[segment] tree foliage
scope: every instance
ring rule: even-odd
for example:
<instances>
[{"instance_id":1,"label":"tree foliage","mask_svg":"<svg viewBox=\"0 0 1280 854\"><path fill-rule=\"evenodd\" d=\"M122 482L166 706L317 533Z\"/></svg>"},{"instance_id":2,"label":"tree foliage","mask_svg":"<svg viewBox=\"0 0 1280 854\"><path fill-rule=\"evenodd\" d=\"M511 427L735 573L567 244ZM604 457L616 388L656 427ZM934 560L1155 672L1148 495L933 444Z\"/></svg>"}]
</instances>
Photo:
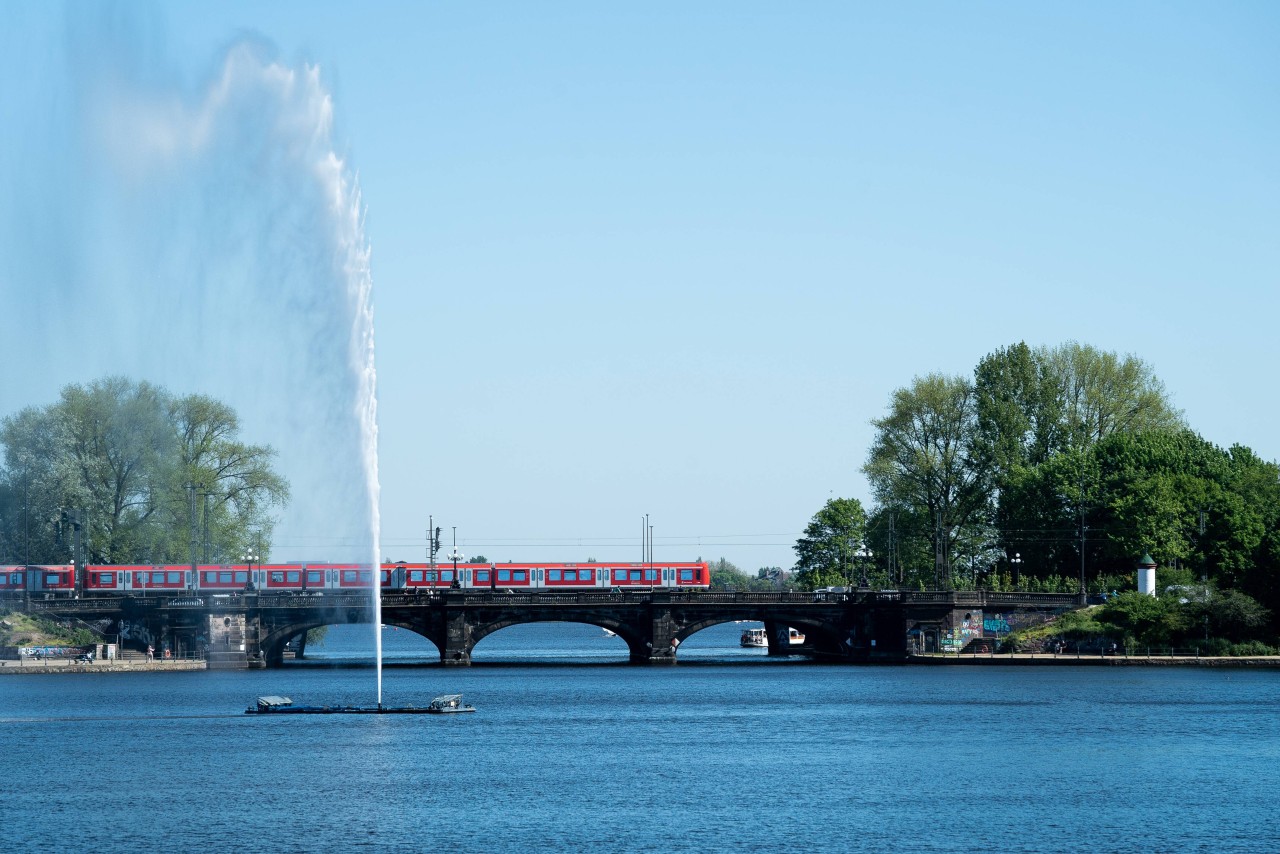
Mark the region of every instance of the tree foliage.
<instances>
[{"instance_id":1,"label":"tree foliage","mask_svg":"<svg viewBox=\"0 0 1280 854\"><path fill-rule=\"evenodd\" d=\"M896 585L975 585L1045 589L1078 588L1082 573L1087 587L1115 589L1117 577L1131 579L1137 558L1149 553L1163 566L1186 569L1223 591L1236 590L1255 598L1273 616L1280 607L1280 469L1243 447L1217 448L1187 428L1151 367L1136 356L1115 354L1073 341L1056 347L1033 347L1021 342L991 352L976 365L972 379L932 373L893 393L884 416L873 420L875 435L863 469L876 500L864 538L876 553L874 578Z\"/></svg>"},{"instance_id":2,"label":"tree foliage","mask_svg":"<svg viewBox=\"0 0 1280 854\"><path fill-rule=\"evenodd\" d=\"M734 564L723 557L709 562L710 574L710 588L720 590L732 590L743 591L776 589L775 584L765 575L758 575L753 578Z\"/></svg>"},{"instance_id":3,"label":"tree foliage","mask_svg":"<svg viewBox=\"0 0 1280 854\"><path fill-rule=\"evenodd\" d=\"M822 509L814 516L793 548L797 555L797 582L804 590L830 586L847 586L857 583L858 570L855 564L859 550L865 547L866 515L859 500L851 498L829 499Z\"/></svg>"},{"instance_id":4,"label":"tree foliage","mask_svg":"<svg viewBox=\"0 0 1280 854\"><path fill-rule=\"evenodd\" d=\"M937 570L948 574L954 548L967 525L984 525L990 509L990 465L977 449L977 401L974 386L963 378L932 374L894 392L888 415L872 422L877 431L864 469L876 499L884 506L909 508L935 522Z\"/></svg>"},{"instance_id":5,"label":"tree foliage","mask_svg":"<svg viewBox=\"0 0 1280 854\"><path fill-rule=\"evenodd\" d=\"M0 422L0 444L5 452L0 472L0 549L12 562L61 563L71 559L69 536L59 523L67 512L81 524L90 563L166 563L187 561L193 553L199 561L228 559L250 545L264 550L272 529L271 509L288 500L288 485L272 468L274 450L239 440L239 418L229 406L202 395L176 397L156 385L120 377L109 377L84 385L67 385L54 405L26 408Z\"/></svg>"}]
</instances>

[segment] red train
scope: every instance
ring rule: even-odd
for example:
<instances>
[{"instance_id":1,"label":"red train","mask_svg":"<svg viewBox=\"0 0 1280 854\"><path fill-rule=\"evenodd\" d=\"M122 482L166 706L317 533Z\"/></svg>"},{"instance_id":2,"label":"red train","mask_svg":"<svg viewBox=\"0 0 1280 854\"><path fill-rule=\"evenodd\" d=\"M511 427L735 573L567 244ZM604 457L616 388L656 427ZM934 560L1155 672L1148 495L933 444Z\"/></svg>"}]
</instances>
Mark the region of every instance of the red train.
<instances>
[{"instance_id":1,"label":"red train","mask_svg":"<svg viewBox=\"0 0 1280 854\"><path fill-rule=\"evenodd\" d=\"M620 563L538 563L436 564L395 562L380 565L380 587L387 592L446 588L545 591L597 589L706 589L710 584L710 569L706 562ZM373 584L370 565L309 562L305 563L250 565L198 565L193 573L191 565L88 565L85 569L83 596L174 594L185 592L242 592L249 588L262 592L301 592L368 589ZM0 593L71 597L76 590L74 566L0 566Z\"/></svg>"}]
</instances>

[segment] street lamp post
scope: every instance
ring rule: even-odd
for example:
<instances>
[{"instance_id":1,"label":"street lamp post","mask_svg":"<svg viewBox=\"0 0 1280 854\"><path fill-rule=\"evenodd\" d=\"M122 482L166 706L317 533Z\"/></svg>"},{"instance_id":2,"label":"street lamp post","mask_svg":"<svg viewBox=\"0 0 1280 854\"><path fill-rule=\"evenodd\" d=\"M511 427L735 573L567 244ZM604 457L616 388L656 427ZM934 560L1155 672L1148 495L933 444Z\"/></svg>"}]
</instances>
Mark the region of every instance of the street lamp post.
<instances>
[{"instance_id":1,"label":"street lamp post","mask_svg":"<svg viewBox=\"0 0 1280 854\"><path fill-rule=\"evenodd\" d=\"M248 574L248 581L246 585L246 590L250 590L255 589L253 574L253 566L256 561L260 566L261 557L254 549L249 548L242 557L247 566Z\"/></svg>"},{"instance_id":2,"label":"street lamp post","mask_svg":"<svg viewBox=\"0 0 1280 854\"><path fill-rule=\"evenodd\" d=\"M860 559L860 571L859 586L865 588L870 586L867 571L867 567L874 556L874 552L864 544L855 552Z\"/></svg>"},{"instance_id":3,"label":"street lamp post","mask_svg":"<svg viewBox=\"0 0 1280 854\"><path fill-rule=\"evenodd\" d=\"M1020 564L1023 562L1019 552L1015 552L1015 556L1009 560L1013 567L1013 576L1014 586L1016 587L1018 583L1019 571Z\"/></svg>"},{"instance_id":4,"label":"street lamp post","mask_svg":"<svg viewBox=\"0 0 1280 854\"><path fill-rule=\"evenodd\" d=\"M459 559L465 557L458 552L456 541L456 526L453 526L453 545L452 552L450 556L453 564L453 578L458 579L457 571L457 567Z\"/></svg>"}]
</instances>

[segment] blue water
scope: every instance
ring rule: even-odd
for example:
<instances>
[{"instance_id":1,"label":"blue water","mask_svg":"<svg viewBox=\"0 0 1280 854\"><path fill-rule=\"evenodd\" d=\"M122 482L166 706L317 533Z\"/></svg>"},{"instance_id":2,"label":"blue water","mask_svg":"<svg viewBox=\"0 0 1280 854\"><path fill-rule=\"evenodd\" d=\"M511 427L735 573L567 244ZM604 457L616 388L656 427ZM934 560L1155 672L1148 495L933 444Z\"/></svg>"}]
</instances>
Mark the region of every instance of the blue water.
<instances>
[{"instance_id":1,"label":"blue water","mask_svg":"<svg viewBox=\"0 0 1280 854\"><path fill-rule=\"evenodd\" d=\"M0 677L0 817L8 851L246 850L493 851L1273 851L1280 850L1280 671L1155 668L850 667L777 662L736 646L741 626L716 627L680 648L686 667L624 667L625 645L592 627L548 625L508 629L480 643L472 669L392 665L384 676L388 704L423 704L437 693L464 692L476 715L248 718L240 712L258 694L285 693L300 703L373 703L372 668L292 666L282 671ZM322 650L330 664L356 662L371 639L369 628L335 628ZM435 660L434 648L417 638L390 636L385 643L392 664Z\"/></svg>"}]
</instances>

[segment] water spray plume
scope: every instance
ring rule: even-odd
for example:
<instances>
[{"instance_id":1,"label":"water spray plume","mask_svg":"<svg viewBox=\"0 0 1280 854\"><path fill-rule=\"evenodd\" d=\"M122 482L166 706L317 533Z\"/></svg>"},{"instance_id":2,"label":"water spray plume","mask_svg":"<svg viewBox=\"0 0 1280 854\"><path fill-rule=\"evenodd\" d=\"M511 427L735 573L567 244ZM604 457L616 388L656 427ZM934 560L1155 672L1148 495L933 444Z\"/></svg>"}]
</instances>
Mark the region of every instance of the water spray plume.
<instances>
[{"instance_id":1,"label":"water spray plume","mask_svg":"<svg viewBox=\"0 0 1280 854\"><path fill-rule=\"evenodd\" d=\"M46 348L23 375L19 393L53 398L63 385L117 373L159 383L178 393L200 392L225 401L238 410L246 438L278 450L278 469L289 482L293 498L278 520L271 552L280 560L330 560L371 564L378 699L381 704L379 497L375 344L370 254L358 181L333 144L333 102L317 67L282 65L262 44L245 41L227 49L203 86L183 88L183 76L171 68L139 68L155 52L112 29L109 37L77 20L65 54L50 52L48 69L30 69L30 80L53 80L76 94L27 98L32 117L0 166L14 188L32 188L5 208L0 279L32 283L31 289L0 288L2 331L34 333L75 346Z\"/></svg>"}]
</instances>

